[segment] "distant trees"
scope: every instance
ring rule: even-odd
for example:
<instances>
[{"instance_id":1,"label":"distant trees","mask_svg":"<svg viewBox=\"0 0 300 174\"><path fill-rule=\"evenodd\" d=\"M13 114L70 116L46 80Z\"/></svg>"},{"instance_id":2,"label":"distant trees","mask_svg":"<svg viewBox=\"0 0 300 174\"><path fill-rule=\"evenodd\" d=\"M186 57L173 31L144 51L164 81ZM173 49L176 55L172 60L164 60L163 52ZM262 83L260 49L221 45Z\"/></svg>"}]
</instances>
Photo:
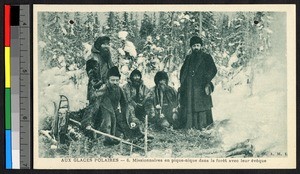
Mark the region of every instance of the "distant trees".
<instances>
[{"instance_id":1,"label":"distant trees","mask_svg":"<svg viewBox=\"0 0 300 174\"><path fill-rule=\"evenodd\" d=\"M261 55L267 54L272 45L270 41L272 34L270 27L273 17L271 12L230 12L226 13L216 12L188 12L152 12L145 13L121 12L123 13L110 12L106 13L106 21L100 20L99 13L78 13L80 12L70 13L45 12L38 16L39 20L39 44L41 56L41 60L45 62L45 68L50 67L64 67L68 70L84 68L85 62L85 49L84 44L92 45L93 41L101 35L107 35L111 37L112 46L115 50L123 46L117 34L121 31L128 31L127 39L135 45L137 53L142 53L148 36L151 36L153 44L159 48L160 61L164 61L164 57L172 57L172 63L177 64L180 66L190 49L189 40L194 34L202 37L204 42L204 51L208 52L212 54L217 65L220 70L218 76L223 77L218 80L231 78L242 69L246 68L250 66L257 67L259 63L255 58ZM118 56L115 51L113 56Z\"/></svg>"}]
</instances>

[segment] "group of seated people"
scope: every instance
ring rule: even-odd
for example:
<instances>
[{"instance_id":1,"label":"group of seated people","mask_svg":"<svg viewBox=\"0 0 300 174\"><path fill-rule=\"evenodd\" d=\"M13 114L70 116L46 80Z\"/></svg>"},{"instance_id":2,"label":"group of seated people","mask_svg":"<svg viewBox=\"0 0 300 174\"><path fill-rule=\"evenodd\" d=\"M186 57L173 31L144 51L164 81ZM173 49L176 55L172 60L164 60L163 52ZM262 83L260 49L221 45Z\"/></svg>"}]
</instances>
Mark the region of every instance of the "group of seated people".
<instances>
[{"instance_id":1,"label":"group of seated people","mask_svg":"<svg viewBox=\"0 0 300 174\"><path fill-rule=\"evenodd\" d=\"M98 130L116 137L124 136L124 138L143 137L142 131L139 129L144 122L148 121L150 125L154 125L155 128L162 129L170 127L184 129L189 129L193 128L201 130L212 124L213 120L211 108L213 108L211 94L215 88L211 81L215 77L217 70L212 57L201 50L203 44L202 39L198 36L193 36L190 40L190 45L192 52L186 56L185 60L180 70L180 95L178 95L174 88L168 85L169 78L166 72L162 71L158 71L154 77L155 86L150 89L145 86L142 79L142 73L136 69L131 72L126 86L120 87L120 79L121 75L118 68L113 65L110 50L110 38L106 36L102 36L96 40L91 50L91 54L86 64L86 71L89 78L88 87L88 95L89 105L85 110L83 115L81 124L84 129L91 130L91 127ZM109 145L114 143L110 138L106 137L103 143ZM180 114L177 113L179 108Z\"/></svg>"},{"instance_id":2,"label":"group of seated people","mask_svg":"<svg viewBox=\"0 0 300 174\"><path fill-rule=\"evenodd\" d=\"M117 66L114 66L107 71L107 81L103 83L97 74L98 70L95 66L98 63L91 60L86 66L89 78L88 91L88 99L90 103L85 110L82 121L81 121L83 128L88 129L93 128L117 137L123 136L125 139L140 138L144 136L140 127L145 123L145 119L147 116L149 125L153 126L156 130L167 128L172 126L176 126L177 116L178 97L175 89L168 85L168 76L166 72L162 71L157 72L154 78L155 86L150 89L143 83L141 72L136 69L132 71L126 85L120 87L119 83L121 75ZM119 142L105 136L104 145L111 145L118 144Z\"/></svg>"}]
</instances>

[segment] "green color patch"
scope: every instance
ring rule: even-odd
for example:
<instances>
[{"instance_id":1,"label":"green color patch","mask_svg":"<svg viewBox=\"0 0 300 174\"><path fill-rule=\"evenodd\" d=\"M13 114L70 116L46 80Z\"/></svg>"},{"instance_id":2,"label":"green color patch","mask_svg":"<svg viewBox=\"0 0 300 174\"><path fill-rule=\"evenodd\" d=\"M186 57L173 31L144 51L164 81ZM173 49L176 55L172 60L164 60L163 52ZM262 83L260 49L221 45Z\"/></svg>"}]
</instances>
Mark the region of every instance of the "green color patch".
<instances>
[{"instance_id":1,"label":"green color patch","mask_svg":"<svg viewBox=\"0 0 300 174\"><path fill-rule=\"evenodd\" d=\"M5 88L5 127L6 131L7 129L11 129L11 89L9 88Z\"/></svg>"}]
</instances>

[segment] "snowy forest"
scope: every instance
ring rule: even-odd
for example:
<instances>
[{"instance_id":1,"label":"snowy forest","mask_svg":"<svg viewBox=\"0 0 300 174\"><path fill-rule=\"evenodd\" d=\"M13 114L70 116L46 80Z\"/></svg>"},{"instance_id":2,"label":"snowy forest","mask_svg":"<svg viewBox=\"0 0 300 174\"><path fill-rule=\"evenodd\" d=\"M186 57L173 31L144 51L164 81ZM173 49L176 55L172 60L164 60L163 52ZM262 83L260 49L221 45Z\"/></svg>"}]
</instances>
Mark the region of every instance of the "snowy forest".
<instances>
[{"instance_id":1,"label":"snowy forest","mask_svg":"<svg viewBox=\"0 0 300 174\"><path fill-rule=\"evenodd\" d=\"M86 98L88 78L85 69L85 63L90 53L94 41L100 36L106 35L110 37L113 63L119 67L121 74L121 85L125 85L131 71L137 68L142 72L145 84L151 88L154 84L153 77L157 71L163 70L168 73L171 86L178 90L179 85L179 72L185 58L190 52L189 39L196 34L201 37L204 43L203 50L212 55L218 70L217 74L213 81L215 89L212 95L214 105L213 110L214 124L208 129L201 131L195 130L179 131L171 129L163 133L158 132L155 139L149 146L149 157L271 157L275 154L287 155L287 94L286 40L285 17L285 13L271 12L196 12L192 11L180 12L173 12L76 12L72 13L60 12L39 12L38 19L38 59L39 77L38 81L39 89L39 130L51 130L54 110L53 102L59 103L59 95L64 95L69 98L71 111L77 111L86 107L88 103ZM104 152L101 145L94 146L93 154L86 150L84 137L80 136L79 140L72 142L67 150L62 152L52 147L51 141L40 135L39 140L39 155L43 157L74 156L78 155L85 156L108 156L129 155L125 152L120 152L120 147L114 147ZM142 155L138 151L133 154L138 156Z\"/></svg>"}]
</instances>

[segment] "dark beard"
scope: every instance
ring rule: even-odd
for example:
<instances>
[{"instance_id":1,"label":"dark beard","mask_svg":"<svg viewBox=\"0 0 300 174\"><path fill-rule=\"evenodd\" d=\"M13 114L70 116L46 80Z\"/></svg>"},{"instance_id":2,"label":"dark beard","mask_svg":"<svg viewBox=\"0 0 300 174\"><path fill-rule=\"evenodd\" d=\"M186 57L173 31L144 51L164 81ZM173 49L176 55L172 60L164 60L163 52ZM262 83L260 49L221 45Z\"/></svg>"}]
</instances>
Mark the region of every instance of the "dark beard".
<instances>
[{"instance_id":1,"label":"dark beard","mask_svg":"<svg viewBox=\"0 0 300 174\"><path fill-rule=\"evenodd\" d=\"M163 93L165 90L167 85L158 85L158 89L162 91Z\"/></svg>"},{"instance_id":2,"label":"dark beard","mask_svg":"<svg viewBox=\"0 0 300 174\"><path fill-rule=\"evenodd\" d=\"M105 63L106 62L107 63L111 58L111 54L109 50L110 49L105 49L101 48L100 51L100 55L103 59Z\"/></svg>"},{"instance_id":3,"label":"dark beard","mask_svg":"<svg viewBox=\"0 0 300 174\"><path fill-rule=\"evenodd\" d=\"M114 108L116 109L116 107L117 107L121 97L121 93L119 87L116 85L110 85L108 88L108 97L110 98L111 102L112 103Z\"/></svg>"},{"instance_id":4,"label":"dark beard","mask_svg":"<svg viewBox=\"0 0 300 174\"><path fill-rule=\"evenodd\" d=\"M199 56L201 54L201 50L192 50L192 51L191 55L194 56Z\"/></svg>"},{"instance_id":5,"label":"dark beard","mask_svg":"<svg viewBox=\"0 0 300 174\"><path fill-rule=\"evenodd\" d=\"M141 84L142 81L140 80L133 80L132 83L135 88L138 88Z\"/></svg>"},{"instance_id":6,"label":"dark beard","mask_svg":"<svg viewBox=\"0 0 300 174\"><path fill-rule=\"evenodd\" d=\"M193 66L197 64L197 62L203 57L201 56L202 52L200 51L196 51L192 52L193 53L189 56L191 56L191 62L192 60L191 65Z\"/></svg>"}]
</instances>

